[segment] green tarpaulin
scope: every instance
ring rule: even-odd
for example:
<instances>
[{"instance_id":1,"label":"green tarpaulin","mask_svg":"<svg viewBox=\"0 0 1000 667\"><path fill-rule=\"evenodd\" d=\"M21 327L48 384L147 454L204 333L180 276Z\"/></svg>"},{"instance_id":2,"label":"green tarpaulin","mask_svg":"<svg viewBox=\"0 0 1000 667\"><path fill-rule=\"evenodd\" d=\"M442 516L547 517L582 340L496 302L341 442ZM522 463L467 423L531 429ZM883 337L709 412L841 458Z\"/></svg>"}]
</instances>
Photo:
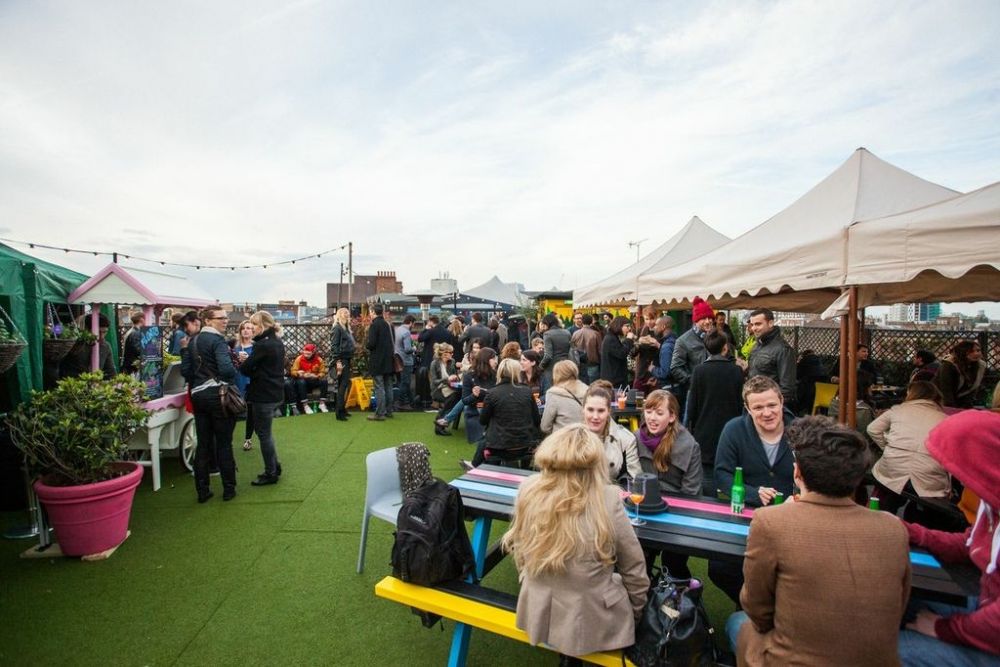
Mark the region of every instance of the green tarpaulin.
<instances>
[{"instance_id":1,"label":"green tarpaulin","mask_svg":"<svg viewBox=\"0 0 1000 667\"><path fill-rule=\"evenodd\" d=\"M0 243L0 303L29 344L13 367L2 375L10 398L14 404L27 400L32 389L41 390L43 386L42 336L46 320L46 302L54 304L65 304L67 295L89 277L83 274L30 256ZM114 309L105 305L104 312L115 323ZM110 339L115 334L109 333L109 341L114 349L115 341Z\"/></svg>"}]
</instances>

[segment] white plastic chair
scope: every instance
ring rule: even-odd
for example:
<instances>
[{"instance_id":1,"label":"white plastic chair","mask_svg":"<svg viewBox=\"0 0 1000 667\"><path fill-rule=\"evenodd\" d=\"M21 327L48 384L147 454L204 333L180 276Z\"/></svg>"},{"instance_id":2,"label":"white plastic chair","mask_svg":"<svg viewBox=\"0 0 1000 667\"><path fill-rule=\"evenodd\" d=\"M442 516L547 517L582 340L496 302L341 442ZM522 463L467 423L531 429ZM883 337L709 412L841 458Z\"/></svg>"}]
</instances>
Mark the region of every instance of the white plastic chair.
<instances>
[{"instance_id":1,"label":"white plastic chair","mask_svg":"<svg viewBox=\"0 0 1000 667\"><path fill-rule=\"evenodd\" d=\"M357 571L358 575L363 572L369 523L369 519L373 516L389 522L395 526L402 499L395 447L370 452L366 458L367 475L364 513L362 521L360 544Z\"/></svg>"}]
</instances>

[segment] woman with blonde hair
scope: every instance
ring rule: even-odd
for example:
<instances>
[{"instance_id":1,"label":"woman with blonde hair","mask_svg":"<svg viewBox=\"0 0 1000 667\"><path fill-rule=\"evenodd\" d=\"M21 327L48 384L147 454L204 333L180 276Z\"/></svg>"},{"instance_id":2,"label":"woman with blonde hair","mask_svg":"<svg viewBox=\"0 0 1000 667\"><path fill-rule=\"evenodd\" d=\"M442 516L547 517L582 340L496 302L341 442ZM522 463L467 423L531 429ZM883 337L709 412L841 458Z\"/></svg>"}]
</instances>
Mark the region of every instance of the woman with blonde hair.
<instances>
[{"instance_id":1,"label":"woman with blonde hair","mask_svg":"<svg viewBox=\"0 0 1000 667\"><path fill-rule=\"evenodd\" d=\"M561 427L576 423L583 423L583 405L588 386L579 380L579 369L573 361L567 360L561 360L553 366L553 387L548 390L545 395L545 403L540 428L543 433L548 434Z\"/></svg>"},{"instance_id":2,"label":"woman with blonde hair","mask_svg":"<svg viewBox=\"0 0 1000 667\"><path fill-rule=\"evenodd\" d=\"M450 343L436 343L434 347L434 357L429 370L429 378L432 398L442 405L435 418L435 435L450 436L451 432L447 430L447 422L441 423L446 416L459 402L461 395L456 386L459 380L456 370L456 366L453 358L454 348Z\"/></svg>"},{"instance_id":3,"label":"woman with blonde hair","mask_svg":"<svg viewBox=\"0 0 1000 667\"><path fill-rule=\"evenodd\" d=\"M282 328L268 311L257 311L248 319L254 330L254 353L239 366L239 373L251 379L246 396L249 414L253 414L253 430L257 433L265 469L251 484L255 487L276 484L282 472L272 431L272 423L275 412L282 404L284 397L284 371L285 349L281 339Z\"/></svg>"},{"instance_id":4,"label":"woman with blonde hair","mask_svg":"<svg viewBox=\"0 0 1000 667\"><path fill-rule=\"evenodd\" d=\"M241 322L237 330L237 335L233 348L234 360L238 370L253 352L254 339L254 326L248 319ZM252 448L252 436L254 431L253 414L249 403L246 410L245 430L245 438L242 449L249 452ZM236 380L236 384L245 399L250 379L247 375L239 373Z\"/></svg>"},{"instance_id":5,"label":"woman with blonde hair","mask_svg":"<svg viewBox=\"0 0 1000 667\"><path fill-rule=\"evenodd\" d=\"M357 346L350 328L350 311L346 308L340 308L335 315L335 320L331 333L331 358L336 375L336 419L340 421L346 421L350 416L346 409L346 400L350 385L351 373L351 362Z\"/></svg>"},{"instance_id":6,"label":"woman with blonde hair","mask_svg":"<svg viewBox=\"0 0 1000 667\"><path fill-rule=\"evenodd\" d=\"M517 607L517 626L528 634L531 644L545 643L566 656L581 656L592 652L620 649L634 644L635 621L644 609L649 585L641 547L624 511L617 487L609 484L606 474L608 466L601 442L583 425L571 425L558 430L544 440L535 455L535 464L541 472L523 482L515 502L510 528L501 540L504 549L512 553L521 584ZM565 658L563 664L583 664Z\"/></svg>"},{"instance_id":7,"label":"woman with blonde hair","mask_svg":"<svg viewBox=\"0 0 1000 667\"><path fill-rule=\"evenodd\" d=\"M605 387L605 383L594 382L588 389L585 395L583 410L583 418L585 426L604 443L610 481L614 482L623 478L632 479L642 471L638 453L636 438L632 433L611 418L612 393Z\"/></svg>"}]
</instances>

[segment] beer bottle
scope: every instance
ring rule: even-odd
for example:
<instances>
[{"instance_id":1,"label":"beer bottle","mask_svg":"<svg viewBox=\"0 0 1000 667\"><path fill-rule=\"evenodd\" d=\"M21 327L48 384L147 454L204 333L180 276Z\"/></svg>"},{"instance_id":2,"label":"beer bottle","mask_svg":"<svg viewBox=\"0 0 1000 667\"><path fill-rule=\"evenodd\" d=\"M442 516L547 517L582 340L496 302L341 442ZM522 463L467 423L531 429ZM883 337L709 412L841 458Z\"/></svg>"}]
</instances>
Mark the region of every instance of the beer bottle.
<instances>
[{"instance_id":1,"label":"beer bottle","mask_svg":"<svg viewBox=\"0 0 1000 667\"><path fill-rule=\"evenodd\" d=\"M774 497L772 503L774 505L779 505L783 503L784 499L784 494L781 492L777 492Z\"/></svg>"},{"instance_id":2,"label":"beer bottle","mask_svg":"<svg viewBox=\"0 0 1000 667\"><path fill-rule=\"evenodd\" d=\"M880 505L879 498L875 496L871 496L868 505L868 509L875 511L879 511Z\"/></svg>"},{"instance_id":3,"label":"beer bottle","mask_svg":"<svg viewBox=\"0 0 1000 667\"><path fill-rule=\"evenodd\" d=\"M743 480L743 472L742 467L735 467L733 483L730 491L731 505L731 512L735 514L740 514L744 511L745 493L745 488Z\"/></svg>"}]
</instances>

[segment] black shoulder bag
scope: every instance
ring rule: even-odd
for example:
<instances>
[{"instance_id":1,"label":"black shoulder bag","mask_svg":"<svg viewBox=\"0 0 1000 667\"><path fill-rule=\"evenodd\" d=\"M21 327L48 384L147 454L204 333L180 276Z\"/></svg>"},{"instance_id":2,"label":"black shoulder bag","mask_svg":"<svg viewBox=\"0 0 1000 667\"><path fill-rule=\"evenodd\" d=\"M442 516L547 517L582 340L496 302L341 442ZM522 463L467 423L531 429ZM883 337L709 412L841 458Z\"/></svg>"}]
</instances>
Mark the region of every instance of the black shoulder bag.
<instances>
[{"instance_id":1,"label":"black shoulder bag","mask_svg":"<svg viewBox=\"0 0 1000 667\"><path fill-rule=\"evenodd\" d=\"M221 382L218 378L217 374L213 372L213 377L219 384L217 385L218 393L222 410L227 416L236 417L246 412L247 407L245 400L236 386L228 383ZM192 350L197 359L197 363L196 374L202 363L202 357L197 348L198 338L201 334L197 334L191 342Z\"/></svg>"}]
</instances>

